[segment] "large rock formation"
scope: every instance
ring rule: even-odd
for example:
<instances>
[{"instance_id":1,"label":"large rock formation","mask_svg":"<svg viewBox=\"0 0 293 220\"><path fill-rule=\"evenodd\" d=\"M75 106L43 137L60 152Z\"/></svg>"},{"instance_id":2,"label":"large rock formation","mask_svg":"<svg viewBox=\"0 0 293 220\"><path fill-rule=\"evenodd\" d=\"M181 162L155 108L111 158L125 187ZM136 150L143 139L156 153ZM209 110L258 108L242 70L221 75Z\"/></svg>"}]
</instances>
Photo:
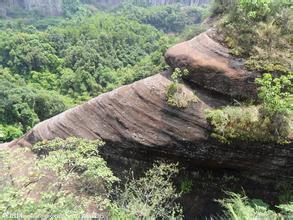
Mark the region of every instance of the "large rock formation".
<instances>
[{"instance_id":1,"label":"large rock formation","mask_svg":"<svg viewBox=\"0 0 293 220\"><path fill-rule=\"evenodd\" d=\"M228 50L212 39L210 31L202 34L188 42L177 45L169 50L166 55L168 62L174 67L183 65L191 71L191 76L187 78L184 88L187 92L194 92L200 100L183 109L173 108L167 105L165 93L167 86L171 83L168 72L158 74L99 96L85 103L38 124L28 133L23 137L11 143L9 147L18 146L28 146L39 141L52 139L56 137L65 138L71 136L76 136L91 139L101 138L106 141L105 154L109 154L128 157L139 158L145 160L152 158L172 158L202 167L234 169L248 174L276 178L288 178L293 179L293 148L289 145L284 145L252 143L244 143L222 144L210 138L209 134L211 130L205 118L204 110L228 105L230 97L246 94L255 94L255 88L250 79L254 77L251 73L246 72L242 65L228 54Z\"/></svg>"},{"instance_id":2,"label":"large rock formation","mask_svg":"<svg viewBox=\"0 0 293 220\"><path fill-rule=\"evenodd\" d=\"M188 41L176 45L168 50L166 54L166 60L170 66L174 68L177 67L187 68L190 72L187 79L192 82L213 91L232 97L250 97L256 95L256 88L254 82L255 78L259 76L255 73L249 72L245 70L243 60L230 55L228 49L215 40L218 37L214 36L217 34L215 30L210 30Z\"/></svg>"}]
</instances>

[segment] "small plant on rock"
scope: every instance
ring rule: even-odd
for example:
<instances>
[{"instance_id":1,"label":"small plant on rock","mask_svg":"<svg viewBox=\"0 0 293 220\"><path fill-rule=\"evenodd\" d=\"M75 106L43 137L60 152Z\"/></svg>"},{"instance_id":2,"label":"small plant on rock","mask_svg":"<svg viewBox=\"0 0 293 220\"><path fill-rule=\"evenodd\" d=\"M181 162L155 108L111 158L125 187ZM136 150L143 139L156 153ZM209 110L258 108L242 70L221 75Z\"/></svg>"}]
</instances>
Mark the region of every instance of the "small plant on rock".
<instances>
[{"instance_id":1,"label":"small plant on rock","mask_svg":"<svg viewBox=\"0 0 293 220\"><path fill-rule=\"evenodd\" d=\"M184 179L183 179L180 186L182 194L183 193L188 193L192 191L193 183L191 179L186 178Z\"/></svg>"},{"instance_id":2,"label":"small plant on rock","mask_svg":"<svg viewBox=\"0 0 293 220\"><path fill-rule=\"evenodd\" d=\"M5 142L7 142L17 138L20 137L23 133L20 127L21 126L4 125L0 124L0 143Z\"/></svg>"},{"instance_id":3,"label":"small plant on rock","mask_svg":"<svg viewBox=\"0 0 293 220\"><path fill-rule=\"evenodd\" d=\"M171 77L173 82L175 83L179 83L181 82L183 77L186 76L190 75L189 74L189 71L186 69L175 68L175 69L172 74Z\"/></svg>"},{"instance_id":4,"label":"small plant on rock","mask_svg":"<svg viewBox=\"0 0 293 220\"><path fill-rule=\"evenodd\" d=\"M171 84L167 86L166 91L166 96L167 104L172 107L182 108L186 108L190 103L199 101L198 100L198 99L192 92L185 88L184 88L183 84L179 83L182 81L182 77L188 75L189 73L187 69L184 69L176 68L173 72L171 76L172 82Z\"/></svg>"}]
</instances>

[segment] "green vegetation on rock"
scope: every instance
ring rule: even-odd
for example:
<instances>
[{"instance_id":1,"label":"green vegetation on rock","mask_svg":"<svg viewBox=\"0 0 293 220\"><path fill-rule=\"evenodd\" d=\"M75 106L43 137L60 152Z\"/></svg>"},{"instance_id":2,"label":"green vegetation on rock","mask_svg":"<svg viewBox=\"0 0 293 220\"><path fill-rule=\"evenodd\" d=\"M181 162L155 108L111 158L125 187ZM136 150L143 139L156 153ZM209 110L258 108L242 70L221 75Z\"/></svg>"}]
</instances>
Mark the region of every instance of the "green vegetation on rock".
<instances>
[{"instance_id":1,"label":"green vegetation on rock","mask_svg":"<svg viewBox=\"0 0 293 220\"><path fill-rule=\"evenodd\" d=\"M274 208L269 205L258 199L250 199L245 196L239 194L233 193L227 193L228 198L219 201L224 208L226 209L225 216L227 219L238 220L246 220L269 219L280 220L287 219L291 219L293 216L293 205L292 201L285 204L280 205ZM276 210L277 208L279 212L277 214Z\"/></svg>"},{"instance_id":2,"label":"green vegetation on rock","mask_svg":"<svg viewBox=\"0 0 293 220\"><path fill-rule=\"evenodd\" d=\"M247 58L246 64L248 69L253 71L266 72L274 74L283 74L292 71L292 51L289 46L292 45L292 24L293 19L291 11L292 9L292 2L285 0L258 0L254 1L250 0L237 0L233 1L216 1L217 5L214 14L224 13L218 25L220 32L224 35L224 39L226 43L230 48L233 55Z\"/></svg>"},{"instance_id":3,"label":"green vegetation on rock","mask_svg":"<svg viewBox=\"0 0 293 220\"><path fill-rule=\"evenodd\" d=\"M191 91L184 87L184 85L180 83L182 81L182 77L187 76L189 73L187 69L184 69L176 68L171 75L172 83L166 87L166 100L168 105L172 107L181 108L186 108L190 104L198 101L198 99L196 95Z\"/></svg>"},{"instance_id":4,"label":"green vegetation on rock","mask_svg":"<svg viewBox=\"0 0 293 220\"><path fill-rule=\"evenodd\" d=\"M258 106L229 106L222 109L212 110L208 110L206 114L208 122L211 124L214 129L212 135L212 136L225 143L228 143L234 140L269 142L287 143L293 141L289 139L293 132L293 117L292 104L289 98L289 95L292 89L291 78L290 77L283 76L279 78L274 78L269 74L265 74L262 78L255 80L259 86L259 97L262 103Z\"/></svg>"},{"instance_id":5,"label":"green vegetation on rock","mask_svg":"<svg viewBox=\"0 0 293 220\"><path fill-rule=\"evenodd\" d=\"M293 130L292 125L293 121L292 102L292 51L290 48L292 44L292 13L289 12L293 5L288 1L284 0L258 0L254 1L248 0L236 0L231 2L225 1L215 1L214 10L214 15L220 15L221 18L218 24L219 32L223 35L225 43L230 47L231 54L244 58L246 67L249 71L253 71L262 74L262 78L256 79L255 83L259 86L258 93L259 100L254 102L254 106L249 106L227 107L222 109L209 111L207 114L207 119L214 129L212 135L223 142L228 142L235 140L288 143L288 139L292 139Z\"/></svg>"},{"instance_id":6,"label":"green vegetation on rock","mask_svg":"<svg viewBox=\"0 0 293 220\"><path fill-rule=\"evenodd\" d=\"M94 204L101 210L105 210L108 202L108 197L112 184L118 180L107 166L106 162L102 158L99 154L99 149L104 143L100 141L88 141L76 138L69 138L65 140L57 139L47 142L42 142L37 144L32 147L32 151L39 155L36 157L32 157L30 161L25 159L29 153L30 149L21 148L14 151L1 150L1 170L2 176L0 192L1 193L0 204L0 213L4 215L17 214L26 215L34 217L42 217L47 216L50 218L59 215L66 219L75 218L84 213L89 206ZM11 176L12 168L20 169L20 164L29 170L22 173L16 178Z\"/></svg>"},{"instance_id":7,"label":"green vegetation on rock","mask_svg":"<svg viewBox=\"0 0 293 220\"><path fill-rule=\"evenodd\" d=\"M277 115L273 118L266 116L262 115L261 111L259 106L240 106L236 107L230 106L222 109L210 110L206 113L208 122L212 125L213 129L212 136L220 141L224 143L229 143L236 140L240 140L250 142L250 141L288 143L288 137L291 132L292 135L292 125L293 117L292 113L289 115Z\"/></svg>"}]
</instances>

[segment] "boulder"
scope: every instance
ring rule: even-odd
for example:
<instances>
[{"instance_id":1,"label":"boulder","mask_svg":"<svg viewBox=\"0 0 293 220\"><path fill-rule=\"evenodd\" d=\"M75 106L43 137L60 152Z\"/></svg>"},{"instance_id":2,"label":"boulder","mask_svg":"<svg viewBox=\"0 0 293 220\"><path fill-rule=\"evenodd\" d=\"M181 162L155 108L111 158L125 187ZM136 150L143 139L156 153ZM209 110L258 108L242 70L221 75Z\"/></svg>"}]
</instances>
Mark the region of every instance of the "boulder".
<instances>
[{"instance_id":1,"label":"boulder","mask_svg":"<svg viewBox=\"0 0 293 220\"><path fill-rule=\"evenodd\" d=\"M209 90L215 91L222 94L235 98L248 98L256 96L256 87L254 83L255 79L260 76L256 73L250 72L245 69L243 59L233 57L229 53L229 49L216 40L214 39L218 38L216 31L211 29L187 41L180 43L168 49L165 55L166 61L172 68L185 68L189 70L189 74L186 79Z\"/></svg>"}]
</instances>

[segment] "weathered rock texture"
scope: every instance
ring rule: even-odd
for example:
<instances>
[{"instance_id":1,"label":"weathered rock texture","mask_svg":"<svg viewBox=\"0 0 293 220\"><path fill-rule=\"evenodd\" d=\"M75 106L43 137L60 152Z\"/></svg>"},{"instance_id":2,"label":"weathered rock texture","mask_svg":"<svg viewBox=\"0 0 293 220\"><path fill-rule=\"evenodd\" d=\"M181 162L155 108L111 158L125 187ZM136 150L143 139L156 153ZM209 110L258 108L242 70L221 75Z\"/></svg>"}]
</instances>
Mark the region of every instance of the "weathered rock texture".
<instances>
[{"instance_id":1,"label":"weathered rock texture","mask_svg":"<svg viewBox=\"0 0 293 220\"><path fill-rule=\"evenodd\" d=\"M221 144L211 139L209 135L211 130L205 118L204 112L206 109L220 107L229 104L228 100L232 96L255 94L255 86L247 80L254 76L245 71L240 63L228 55L227 49L213 40L209 31L189 41L175 46L167 52L166 57L169 63L174 67L183 65L191 70L191 76L186 79L185 89L195 92L200 101L190 104L186 109L178 109L170 107L166 104L166 87L171 83L168 72L158 74L99 96L85 103L41 123L37 125L23 137L11 143L9 147L18 146L28 146L40 140L48 140L57 137L65 138L71 136L76 136L91 139L101 138L107 142L103 153L146 160L150 158L172 158L202 167L234 169L252 175L264 176L274 178L293 178L293 148L289 145L279 145L252 143L234 143L229 145Z\"/></svg>"},{"instance_id":2,"label":"weathered rock texture","mask_svg":"<svg viewBox=\"0 0 293 220\"><path fill-rule=\"evenodd\" d=\"M165 74L159 74L120 88L108 93L99 96L86 103L65 112L41 123L34 127L21 142L24 140L30 143L46 139L51 139L57 136L63 138L74 135L92 139L100 137L105 140L117 143L132 143L147 146L164 146L176 144L179 141L199 141L206 140L208 136L208 125L204 116L203 111L211 107L219 106L225 102L209 96L203 93L197 94L202 100L183 110L170 108L166 103L165 96L166 88L171 82Z\"/></svg>"},{"instance_id":3,"label":"weathered rock texture","mask_svg":"<svg viewBox=\"0 0 293 220\"><path fill-rule=\"evenodd\" d=\"M228 48L225 47L218 42L214 40L216 32L214 30L210 30L188 41L176 45L168 50L165 56L168 63L172 68L179 67L186 68L191 72L187 78L188 80L206 88L232 97L250 97L256 95L256 88L253 80L259 75L249 72L245 70L243 60L232 57L229 53Z\"/></svg>"}]
</instances>

